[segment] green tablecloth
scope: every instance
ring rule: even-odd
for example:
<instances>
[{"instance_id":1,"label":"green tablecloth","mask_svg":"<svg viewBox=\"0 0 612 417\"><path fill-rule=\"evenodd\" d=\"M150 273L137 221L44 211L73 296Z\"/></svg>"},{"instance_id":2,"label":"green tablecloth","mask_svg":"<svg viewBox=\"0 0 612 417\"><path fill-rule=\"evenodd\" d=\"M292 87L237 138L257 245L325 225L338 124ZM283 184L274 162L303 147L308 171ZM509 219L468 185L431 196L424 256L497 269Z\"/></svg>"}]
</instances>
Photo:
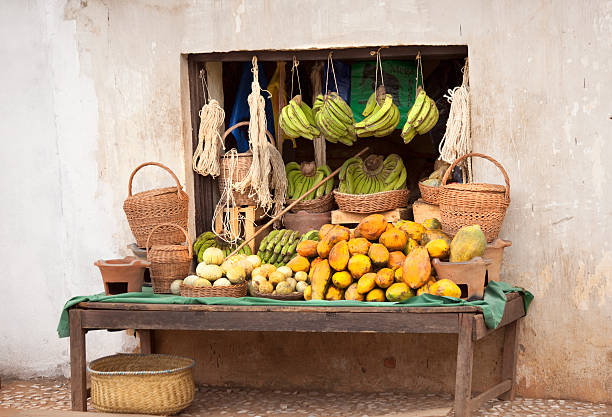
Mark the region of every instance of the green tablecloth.
<instances>
[{"instance_id":1,"label":"green tablecloth","mask_svg":"<svg viewBox=\"0 0 612 417\"><path fill-rule=\"evenodd\" d=\"M436 296L428 294L413 297L405 301L396 303L386 302L366 302L341 300L337 301L312 300L308 301L284 301L253 297L244 297L240 298L222 297L192 298L166 294L154 294L151 288L145 287L141 293L127 293L107 296L103 293L94 295L74 297L67 301L63 308L57 329L59 337L69 337L69 322L68 309L81 302L137 303L164 304L191 304L247 306L264 305L320 306L349 307L385 307L394 306L429 307L455 305L466 305L481 307L487 328L497 328L502 318L506 302L506 293L513 292L520 292L523 297L526 312L533 298L531 293L519 287L513 287L509 284L504 282L490 282L485 291L484 300L467 301L451 297Z\"/></svg>"}]
</instances>

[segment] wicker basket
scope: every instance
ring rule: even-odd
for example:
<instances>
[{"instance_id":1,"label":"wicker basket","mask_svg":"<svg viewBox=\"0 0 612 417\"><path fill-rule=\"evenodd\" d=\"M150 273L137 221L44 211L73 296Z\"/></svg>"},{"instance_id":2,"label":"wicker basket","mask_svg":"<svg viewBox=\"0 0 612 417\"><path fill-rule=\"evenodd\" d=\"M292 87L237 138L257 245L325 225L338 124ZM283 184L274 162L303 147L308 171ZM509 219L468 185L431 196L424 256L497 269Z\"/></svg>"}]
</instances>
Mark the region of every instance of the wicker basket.
<instances>
[{"instance_id":1,"label":"wicker basket","mask_svg":"<svg viewBox=\"0 0 612 417\"><path fill-rule=\"evenodd\" d=\"M461 227L476 224L480 225L488 242L492 242L498 235L508 206L510 202L510 185L508 175L501 164L491 157L478 153L469 153L457 159L447 170L443 178L438 200L443 231L453 237ZM488 160L497 166L504 176L505 186L493 184L465 183L459 183L445 184L456 164L469 157L480 157Z\"/></svg>"},{"instance_id":2,"label":"wicker basket","mask_svg":"<svg viewBox=\"0 0 612 417\"><path fill-rule=\"evenodd\" d=\"M333 206L334 198L331 192L328 194L323 196L312 200L303 200L296 204L291 210L291 212L296 213L300 211L304 211L312 213L321 213L331 211ZM294 200L286 200L286 206L288 206L294 202Z\"/></svg>"},{"instance_id":3,"label":"wicker basket","mask_svg":"<svg viewBox=\"0 0 612 417\"><path fill-rule=\"evenodd\" d=\"M147 260L151 263L150 270L150 274L154 293L171 293L170 286L172 282L177 279L183 279L189 275L192 261L193 252L191 239L185 229L177 225L168 223L156 226L151 232L146 244L147 252ZM183 245L158 245L152 246L149 250L150 244L149 239L161 226L168 226L180 229L183 235L183 241L187 240L187 246Z\"/></svg>"},{"instance_id":4,"label":"wicker basket","mask_svg":"<svg viewBox=\"0 0 612 417\"><path fill-rule=\"evenodd\" d=\"M226 182L230 180L232 164L236 164L234 168L234 178L231 178L232 184L240 182L247 174L250 168L253 158L252 152L248 151L244 153L238 154L235 162L233 162L231 157L227 154L221 157L221 164L220 175L218 181L218 187L222 196ZM256 202L253 198L248 196L252 189L248 188L243 194L233 190L233 195L236 207L244 205L251 206L257 206ZM226 137L234 130L239 127L249 125L249 121L244 121L238 123L226 130L221 140L225 142ZM266 131L268 137L274 144L274 141L269 131Z\"/></svg>"},{"instance_id":5,"label":"wicker basket","mask_svg":"<svg viewBox=\"0 0 612 417\"><path fill-rule=\"evenodd\" d=\"M438 204L438 200L440 187L435 187L426 185L421 182L427 180L427 177L418 182L418 186L421 194L421 198L426 202L430 204L436 205Z\"/></svg>"},{"instance_id":6,"label":"wicker basket","mask_svg":"<svg viewBox=\"0 0 612 417\"><path fill-rule=\"evenodd\" d=\"M335 200L340 210L355 213L372 213L388 211L397 208L407 206L409 199L410 191L407 189L401 189L399 190L386 191L370 194L350 194L344 193L334 190L334 194Z\"/></svg>"},{"instance_id":7,"label":"wicker basket","mask_svg":"<svg viewBox=\"0 0 612 417\"><path fill-rule=\"evenodd\" d=\"M247 282L245 281L242 283L229 286L207 287L194 287L181 284L180 287L180 294L184 297L232 297L237 298L246 296L247 292Z\"/></svg>"},{"instance_id":8,"label":"wicker basket","mask_svg":"<svg viewBox=\"0 0 612 417\"><path fill-rule=\"evenodd\" d=\"M173 223L187 229L189 197L183 190L177 177L170 169L161 163L153 162L147 162L138 166L129 177L128 196L123 206L129 225L135 238L138 247L144 248L151 231L154 227L163 223ZM176 182L176 187L171 187L149 190L132 195L132 184L135 173L142 168L150 165L161 167L169 173ZM175 244L183 241L183 236L181 232L172 228L164 228L158 232L151 244Z\"/></svg>"},{"instance_id":9,"label":"wicker basket","mask_svg":"<svg viewBox=\"0 0 612 417\"><path fill-rule=\"evenodd\" d=\"M92 404L98 411L117 413L131 413L165 415L177 413L190 405L193 400L195 388L191 368L196 364L193 359L171 355L153 354L144 355L136 354L117 354L92 361L87 368L91 376L91 398Z\"/></svg>"}]
</instances>

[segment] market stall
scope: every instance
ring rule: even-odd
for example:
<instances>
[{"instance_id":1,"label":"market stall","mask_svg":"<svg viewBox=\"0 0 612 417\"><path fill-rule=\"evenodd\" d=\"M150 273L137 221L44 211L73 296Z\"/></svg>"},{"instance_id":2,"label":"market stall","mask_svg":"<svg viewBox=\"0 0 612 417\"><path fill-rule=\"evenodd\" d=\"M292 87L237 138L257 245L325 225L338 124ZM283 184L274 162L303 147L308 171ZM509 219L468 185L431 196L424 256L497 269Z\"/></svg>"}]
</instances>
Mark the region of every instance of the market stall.
<instances>
[{"instance_id":1,"label":"market stall","mask_svg":"<svg viewBox=\"0 0 612 417\"><path fill-rule=\"evenodd\" d=\"M470 416L470 410L495 396L514 397L518 320L526 314L532 295L502 281L503 250L512 244L498 237L510 199L510 181L501 163L490 156L471 152L468 64L466 59L460 84L448 91L446 108L438 109L439 103L426 88L427 67L419 50L412 59L397 60L393 67L385 67L386 48L369 49L370 62L356 61L338 62L331 50L320 63L321 53L313 52L308 84L300 76L300 61L293 55L290 68L277 64L268 84L265 68L255 55L243 65L231 112L229 99L222 104L210 94L208 73L191 66L194 138L193 158L195 213L189 213L189 197L172 171L161 163L143 163L131 174L124 209L138 247L146 251L146 260L135 257L98 261L106 294L72 298L65 307L57 330L62 337L70 335L74 409L86 410L85 367L85 331L95 329L140 329L143 353L151 353L150 331L164 329L191 330L319 332L458 333L455 415ZM471 391L474 342L504 326L503 380L474 398ZM134 175L149 164L167 170L177 186L132 194ZM504 178L504 185L473 183L471 158L481 158L495 165ZM197 234L193 240L187 230L189 216L195 217ZM425 141L433 152L424 157L414 145ZM108 395L98 389L91 400L99 407ZM144 269L150 272L151 287L143 286ZM182 397L179 408L190 402ZM117 406L116 411L134 410ZM398 58L397 49L388 56Z\"/></svg>"}]
</instances>

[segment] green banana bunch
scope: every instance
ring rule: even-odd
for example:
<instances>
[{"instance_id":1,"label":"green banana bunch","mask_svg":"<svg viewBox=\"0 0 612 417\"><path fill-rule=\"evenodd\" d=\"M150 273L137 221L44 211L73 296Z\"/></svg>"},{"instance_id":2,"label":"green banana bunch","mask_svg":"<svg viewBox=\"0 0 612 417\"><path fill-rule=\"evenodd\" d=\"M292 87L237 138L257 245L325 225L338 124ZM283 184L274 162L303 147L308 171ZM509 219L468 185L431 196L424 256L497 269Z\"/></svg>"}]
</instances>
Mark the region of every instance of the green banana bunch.
<instances>
[{"instance_id":1,"label":"green banana bunch","mask_svg":"<svg viewBox=\"0 0 612 417\"><path fill-rule=\"evenodd\" d=\"M401 136L406 144L410 142L417 134L422 135L430 131L436 124L439 118L439 112L433 100L426 94L425 90L420 87L417 91L417 96L413 105L407 113L407 120L402 130Z\"/></svg>"},{"instance_id":2,"label":"green banana bunch","mask_svg":"<svg viewBox=\"0 0 612 417\"><path fill-rule=\"evenodd\" d=\"M342 166L339 175L340 180L339 189L340 192L352 194L370 194L374 193L401 189L406 187L406 182L407 172L402 159L398 154L391 154L385 158L377 155L369 155L364 161L360 158L349 158Z\"/></svg>"},{"instance_id":3,"label":"green banana bunch","mask_svg":"<svg viewBox=\"0 0 612 417\"><path fill-rule=\"evenodd\" d=\"M197 256L198 263L202 261L204 251L210 247L215 247L221 249L226 257L235 250L237 246L241 244L244 240L238 239L234 246L218 238L213 232L209 231L208 232L202 233L196 240L193 245L193 250L194 256ZM239 254L251 255L252 253L249 245L246 245L240 249Z\"/></svg>"},{"instance_id":4,"label":"green banana bunch","mask_svg":"<svg viewBox=\"0 0 612 417\"><path fill-rule=\"evenodd\" d=\"M260 243L257 254L263 263L267 263L272 264L277 267L282 266L289 262L296 255L297 244L301 241L302 237L299 232L288 229L280 229L278 230L274 230L267 235Z\"/></svg>"},{"instance_id":5,"label":"green banana bunch","mask_svg":"<svg viewBox=\"0 0 612 417\"><path fill-rule=\"evenodd\" d=\"M360 122L355 124L355 130L358 137L367 137L371 136L380 137L386 136L392 133L396 129L400 119L400 115L399 108L393 102L393 96L390 94L386 94L384 86L379 86L375 92L370 96L362 115L366 118Z\"/></svg>"},{"instance_id":6,"label":"green banana bunch","mask_svg":"<svg viewBox=\"0 0 612 417\"><path fill-rule=\"evenodd\" d=\"M314 117L313 110L302 100L301 95L295 95L281 111L279 118L279 124L286 136L292 139L302 137L312 140L315 137L317 137L321 134L315 122Z\"/></svg>"},{"instance_id":7,"label":"green banana bunch","mask_svg":"<svg viewBox=\"0 0 612 417\"><path fill-rule=\"evenodd\" d=\"M295 162L289 162L285 168L288 183L287 194L287 198L295 200L303 195L312 187L331 174L331 170L327 165L323 165L317 168L314 162L303 162L301 165ZM310 200L324 196L330 193L333 187L333 178L330 178L321 186L304 198L304 200Z\"/></svg>"},{"instance_id":8,"label":"green banana bunch","mask_svg":"<svg viewBox=\"0 0 612 417\"><path fill-rule=\"evenodd\" d=\"M334 91L324 96L318 95L313 106L314 119L321 133L326 140L332 143L339 142L351 147L356 140L353 114L351 109L347 103Z\"/></svg>"}]
</instances>

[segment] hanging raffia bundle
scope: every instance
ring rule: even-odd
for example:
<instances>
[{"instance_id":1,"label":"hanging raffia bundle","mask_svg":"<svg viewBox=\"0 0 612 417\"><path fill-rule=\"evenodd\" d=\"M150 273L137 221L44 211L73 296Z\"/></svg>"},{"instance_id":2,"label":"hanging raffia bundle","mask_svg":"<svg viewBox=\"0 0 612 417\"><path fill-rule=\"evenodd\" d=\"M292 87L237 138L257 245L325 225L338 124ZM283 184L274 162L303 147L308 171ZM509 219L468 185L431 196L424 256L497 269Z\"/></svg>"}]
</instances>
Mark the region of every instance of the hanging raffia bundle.
<instances>
[{"instance_id":1,"label":"hanging raffia bundle","mask_svg":"<svg viewBox=\"0 0 612 417\"><path fill-rule=\"evenodd\" d=\"M252 70L253 74L252 90L247 99L250 111L249 134L250 148L253 154L253 160L248 173L243 180L233 185L236 191L245 192L250 188L249 196L255 198L259 206L263 208L266 213L275 215L281 211L284 204L287 184L282 156L273 144L269 143L266 135L267 127L265 111L265 100L261 93L261 88L258 81L258 71L257 58L253 57L252 62L253 66ZM272 189L274 193L274 199L272 195Z\"/></svg>"},{"instance_id":2,"label":"hanging raffia bundle","mask_svg":"<svg viewBox=\"0 0 612 417\"><path fill-rule=\"evenodd\" d=\"M198 133L198 144L193 157L193 170L198 173L205 176L209 175L214 178L220 175L220 171L219 159L221 154L221 150L224 146L220 134L220 129L224 122L225 116L224 110L214 98L205 103L199 113L201 121ZM202 85L206 97L209 97L208 92L205 86L205 75L201 72Z\"/></svg>"},{"instance_id":3,"label":"hanging raffia bundle","mask_svg":"<svg viewBox=\"0 0 612 417\"><path fill-rule=\"evenodd\" d=\"M452 163L461 156L472 152L472 147L470 117L471 106L469 92L469 78L468 61L466 57L466 62L463 71L463 78L462 85L448 91L448 95L445 96L451 105L445 133L439 147L440 155L440 159L448 163ZM467 163L468 181L472 180L471 164L469 160Z\"/></svg>"}]
</instances>

